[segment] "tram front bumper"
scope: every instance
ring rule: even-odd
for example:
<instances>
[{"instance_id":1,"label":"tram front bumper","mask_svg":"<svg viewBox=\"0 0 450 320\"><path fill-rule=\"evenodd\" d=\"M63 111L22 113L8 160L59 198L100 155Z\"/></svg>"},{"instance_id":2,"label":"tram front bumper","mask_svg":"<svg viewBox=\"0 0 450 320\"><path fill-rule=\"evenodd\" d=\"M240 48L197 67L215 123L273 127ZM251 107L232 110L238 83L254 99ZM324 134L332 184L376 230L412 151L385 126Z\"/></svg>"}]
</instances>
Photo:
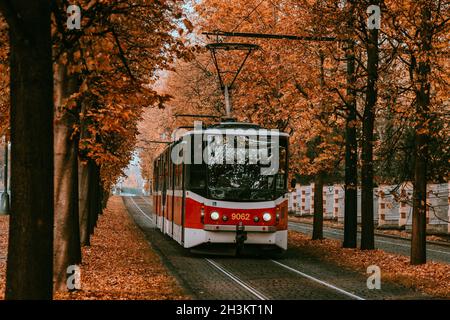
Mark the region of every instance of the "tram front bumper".
<instances>
[{"instance_id":1,"label":"tram front bumper","mask_svg":"<svg viewBox=\"0 0 450 320\"><path fill-rule=\"evenodd\" d=\"M236 236L237 234L236 225L205 225L203 229L185 228L184 247L187 248L191 248L204 243L236 243ZM274 245L283 249L287 249L288 230L276 230L276 227L272 226L245 226L244 230L246 237L245 244L255 244Z\"/></svg>"},{"instance_id":2,"label":"tram front bumper","mask_svg":"<svg viewBox=\"0 0 450 320\"><path fill-rule=\"evenodd\" d=\"M244 226L240 226L241 230L247 232L255 232L272 233L277 231L276 227L274 226L262 226L242 225ZM204 225L204 230L209 231L223 231L236 232L236 225Z\"/></svg>"}]
</instances>

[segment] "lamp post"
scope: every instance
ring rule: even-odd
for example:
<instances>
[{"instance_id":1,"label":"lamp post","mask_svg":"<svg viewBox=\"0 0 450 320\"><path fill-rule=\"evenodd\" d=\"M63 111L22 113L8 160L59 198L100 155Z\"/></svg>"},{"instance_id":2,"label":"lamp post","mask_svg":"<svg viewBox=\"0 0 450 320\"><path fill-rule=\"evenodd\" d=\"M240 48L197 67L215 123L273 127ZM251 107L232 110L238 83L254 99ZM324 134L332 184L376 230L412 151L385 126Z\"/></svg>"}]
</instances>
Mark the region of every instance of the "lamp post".
<instances>
[{"instance_id":1,"label":"lamp post","mask_svg":"<svg viewBox=\"0 0 450 320\"><path fill-rule=\"evenodd\" d=\"M0 207L0 215L8 215L10 211L10 201L8 191L8 142L6 134L5 136L4 157L4 180L4 190L1 196Z\"/></svg>"}]
</instances>

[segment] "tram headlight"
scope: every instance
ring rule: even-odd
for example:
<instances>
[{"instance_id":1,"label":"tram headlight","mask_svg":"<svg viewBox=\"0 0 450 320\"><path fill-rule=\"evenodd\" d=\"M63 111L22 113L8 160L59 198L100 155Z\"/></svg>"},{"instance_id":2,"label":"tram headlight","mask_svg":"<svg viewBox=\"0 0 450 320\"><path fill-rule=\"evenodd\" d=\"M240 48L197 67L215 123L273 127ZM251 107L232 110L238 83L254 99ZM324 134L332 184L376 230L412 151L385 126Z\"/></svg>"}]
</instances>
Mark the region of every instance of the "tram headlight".
<instances>
[{"instance_id":1,"label":"tram headlight","mask_svg":"<svg viewBox=\"0 0 450 320\"><path fill-rule=\"evenodd\" d=\"M271 220L272 218L271 214L269 213L264 213L263 216L262 215L264 221L267 222Z\"/></svg>"},{"instance_id":2,"label":"tram headlight","mask_svg":"<svg viewBox=\"0 0 450 320\"><path fill-rule=\"evenodd\" d=\"M217 221L220 217L219 213L217 211L213 211L212 213L211 211L210 217L212 220Z\"/></svg>"}]
</instances>

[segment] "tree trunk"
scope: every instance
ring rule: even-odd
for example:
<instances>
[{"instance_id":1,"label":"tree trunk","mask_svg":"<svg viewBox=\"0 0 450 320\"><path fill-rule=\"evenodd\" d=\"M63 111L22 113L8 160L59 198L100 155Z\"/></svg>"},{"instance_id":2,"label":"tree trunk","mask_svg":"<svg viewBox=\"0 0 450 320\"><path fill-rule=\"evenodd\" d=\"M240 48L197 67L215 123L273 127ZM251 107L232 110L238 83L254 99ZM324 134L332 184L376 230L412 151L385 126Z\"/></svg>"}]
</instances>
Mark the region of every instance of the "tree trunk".
<instances>
[{"instance_id":1,"label":"tree trunk","mask_svg":"<svg viewBox=\"0 0 450 320\"><path fill-rule=\"evenodd\" d=\"M361 249L371 250L375 248L374 241L374 218L373 195L373 147L374 133L375 107L377 100L378 61L379 60L378 47L378 29L368 30L367 57L368 55L367 68L368 75L367 81L366 100L363 118L362 157L361 184L362 187L361 200L361 216L362 220L361 241ZM371 4L378 5L378 1L372 1Z\"/></svg>"},{"instance_id":2,"label":"tree trunk","mask_svg":"<svg viewBox=\"0 0 450 320\"><path fill-rule=\"evenodd\" d=\"M11 2L0 1L0 8L9 25L11 52L10 56L11 116L11 190L11 211L6 280L6 299L52 299L53 279L52 275L53 263L53 212L54 208L53 187L53 81L51 37L50 1L33 1L18 0Z\"/></svg>"},{"instance_id":3,"label":"tree trunk","mask_svg":"<svg viewBox=\"0 0 450 320\"><path fill-rule=\"evenodd\" d=\"M89 167L88 163L83 163L80 159L78 164L79 172L79 213L80 235L80 242L82 246L90 246L89 217L89 190L91 182L91 177L92 177L89 173Z\"/></svg>"},{"instance_id":4,"label":"tree trunk","mask_svg":"<svg viewBox=\"0 0 450 320\"><path fill-rule=\"evenodd\" d=\"M344 235L343 248L357 248L357 159L357 121L356 98L355 85L356 85L355 62L355 45L353 40L349 40L346 54L347 66L347 109L346 120L345 143L345 197L344 228ZM354 4L350 2L351 7L348 25L349 30L353 30L354 26Z\"/></svg>"},{"instance_id":5,"label":"tree trunk","mask_svg":"<svg viewBox=\"0 0 450 320\"><path fill-rule=\"evenodd\" d=\"M424 4L421 10L421 19L420 34L421 44L420 51L428 58L420 61L417 68L414 59L413 67L417 74L417 81L420 89L416 91L416 111L417 121L415 129L415 169L413 199L412 233L411 252L411 264L416 265L426 263L426 210L427 176L428 150L430 123L429 107L430 103L430 91L431 87L429 77L431 70L431 65L427 54L432 50L432 39L431 10L428 4Z\"/></svg>"},{"instance_id":6,"label":"tree trunk","mask_svg":"<svg viewBox=\"0 0 450 320\"><path fill-rule=\"evenodd\" d=\"M91 175L89 189L89 213L88 215L89 227L88 229L91 236L94 232L95 228L98 217L99 210L100 204L99 206L100 201L99 192L99 169L97 164L93 161L89 161L89 174Z\"/></svg>"},{"instance_id":7,"label":"tree trunk","mask_svg":"<svg viewBox=\"0 0 450 320\"><path fill-rule=\"evenodd\" d=\"M66 65L58 64L57 68L56 91L56 95L57 107L55 115L55 206L54 265L54 289L57 291L67 290L67 268L71 265L75 265L81 263L81 255L78 204L78 139L72 137L73 127L77 122L77 110L72 111L67 109L64 105L71 94L77 92L79 87L78 78L76 74L69 75Z\"/></svg>"},{"instance_id":8,"label":"tree trunk","mask_svg":"<svg viewBox=\"0 0 450 320\"><path fill-rule=\"evenodd\" d=\"M410 263L413 265L417 265L426 263L426 207L427 179L426 170L427 172L428 146L428 136L421 134L416 134L415 143L415 175L414 180L413 203L412 229L411 252L411 258Z\"/></svg>"},{"instance_id":9,"label":"tree trunk","mask_svg":"<svg viewBox=\"0 0 450 320\"><path fill-rule=\"evenodd\" d=\"M319 239L323 239L323 172L319 171L315 177L314 196L314 205L313 228L313 232L312 239L315 240ZM323 91L325 87L325 73L324 68L325 56L322 51L319 52L320 66L320 86ZM321 142L317 142L316 149L320 143ZM323 106L321 102L321 107L323 110Z\"/></svg>"},{"instance_id":10,"label":"tree trunk","mask_svg":"<svg viewBox=\"0 0 450 320\"><path fill-rule=\"evenodd\" d=\"M312 240L323 239L323 178L322 173L318 173L315 178L314 191L314 208L313 225L313 229Z\"/></svg>"},{"instance_id":11,"label":"tree trunk","mask_svg":"<svg viewBox=\"0 0 450 320\"><path fill-rule=\"evenodd\" d=\"M91 160L88 159L85 153L79 151L78 158L79 184L79 214L80 236L80 242L82 246L90 246L90 234L89 213L89 209L90 201L89 203L90 190L92 182L92 178L91 167L89 163ZM80 141L89 137L89 133L87 129L87 125L85 121L81 120L80 123ZM87 109L87 105L83 102L81 104L81 119L85 119Z\"/></svg>"}]
</instances>

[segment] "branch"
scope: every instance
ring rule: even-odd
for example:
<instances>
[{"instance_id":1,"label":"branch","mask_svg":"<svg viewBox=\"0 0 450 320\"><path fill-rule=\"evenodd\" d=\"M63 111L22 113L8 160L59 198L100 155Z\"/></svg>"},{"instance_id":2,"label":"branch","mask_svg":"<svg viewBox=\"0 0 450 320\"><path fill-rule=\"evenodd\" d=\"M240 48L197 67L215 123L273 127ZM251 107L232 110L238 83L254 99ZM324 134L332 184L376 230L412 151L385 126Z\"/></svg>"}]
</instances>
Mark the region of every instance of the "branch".
<instances>
[{"instance_id":1,"label":"branch","mask_svg":"<svg viewBox=\"0 0 450 320\"><path fill-rule=\"evenodd\" d=\"M111 30L115 40L115 42L118 48L119 52L119 56L127 71L129 75L133 81L137 81L136 80L131 71L131 70L128 65L127 60L125 56L124 52L120 44L117 33L115 31L114 27L111 27Z\"/></svg>"}]
</instances>

